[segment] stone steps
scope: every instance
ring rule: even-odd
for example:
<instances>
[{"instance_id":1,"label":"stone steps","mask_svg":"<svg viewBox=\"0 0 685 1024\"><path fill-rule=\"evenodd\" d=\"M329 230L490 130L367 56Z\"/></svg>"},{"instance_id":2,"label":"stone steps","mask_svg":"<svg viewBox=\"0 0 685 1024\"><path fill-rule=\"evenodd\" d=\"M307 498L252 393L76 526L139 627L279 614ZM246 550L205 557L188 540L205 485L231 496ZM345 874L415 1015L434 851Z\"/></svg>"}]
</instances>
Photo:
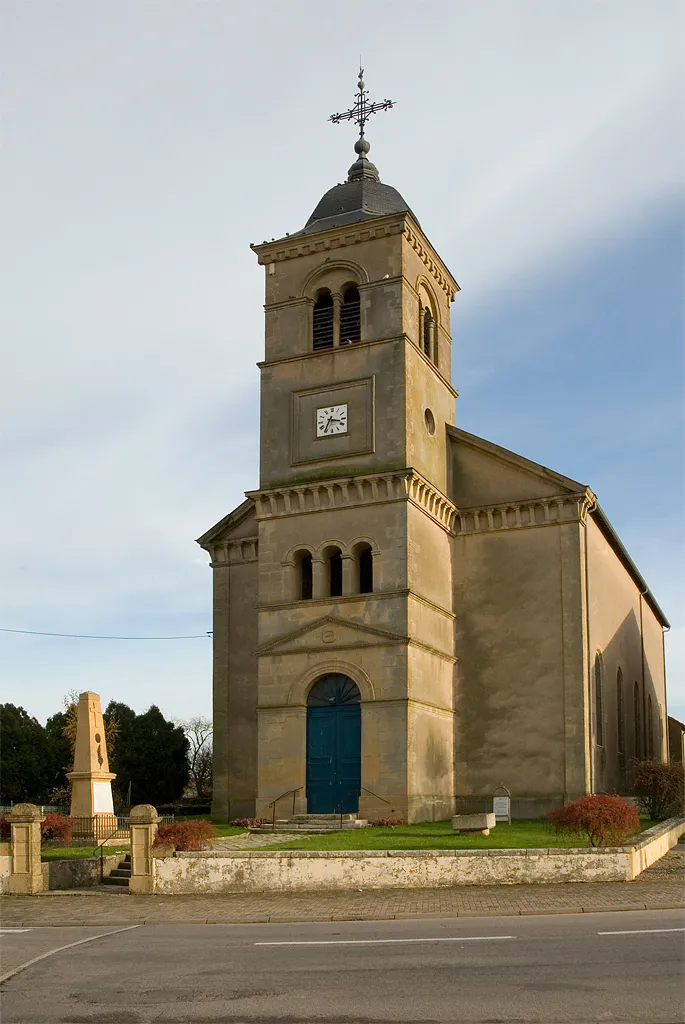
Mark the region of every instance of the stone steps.
<instances>
[{"instance_id":1,"label":"stone steps","mask_svg":"<svg viewBox=\"0 0 685 1024\"><path fill-rule=\"evenodd\" d=\"M368 820L358 818L353 814L298 814L286 819L277 819L275 824L265 824L251 831L267 833L279 832L302 833L322 833L362 828L368 826Z\"/></svg>"},{"instance_id":2,"label":"stone steps","mask_svg":"<svg viewBox=\"0 0 685 1024\"><path fill-rule=\"evenodd\" d=\"M128 887L131 874L131 864L130 853L126 855L116 868L103 880L104 885L117 886L124 886Z\"/></svg>"}]
</instances>

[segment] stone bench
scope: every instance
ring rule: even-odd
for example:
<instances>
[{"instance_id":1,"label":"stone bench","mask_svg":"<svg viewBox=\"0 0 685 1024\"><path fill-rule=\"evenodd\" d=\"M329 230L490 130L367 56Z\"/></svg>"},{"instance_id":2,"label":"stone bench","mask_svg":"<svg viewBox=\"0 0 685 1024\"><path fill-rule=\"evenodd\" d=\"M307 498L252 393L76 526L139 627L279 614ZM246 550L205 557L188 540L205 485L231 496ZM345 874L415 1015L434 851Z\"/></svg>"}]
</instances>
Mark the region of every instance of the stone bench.
<instances>
[{"instance_id":1,"label":"stone bench","mask_svg":"<svg viewBox=\"0 0 685 1024\"><path fill-rule=\"evenodd\" d=\"M490 829L495 827L496 821L494 813L474 813L470 814L457 814L452 817L452 825L453 831L461 833L472 833L477 832L486 836L490 834Z\"/></svg>"}]
</instances>

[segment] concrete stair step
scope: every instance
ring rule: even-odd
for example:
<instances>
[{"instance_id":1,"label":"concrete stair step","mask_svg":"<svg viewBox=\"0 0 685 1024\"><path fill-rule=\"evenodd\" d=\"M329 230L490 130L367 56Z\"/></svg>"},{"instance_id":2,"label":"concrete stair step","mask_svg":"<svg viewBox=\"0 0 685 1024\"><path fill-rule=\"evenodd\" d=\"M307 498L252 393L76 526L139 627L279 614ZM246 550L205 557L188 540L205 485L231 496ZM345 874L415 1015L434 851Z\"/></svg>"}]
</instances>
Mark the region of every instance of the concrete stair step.
<instances>
[{"instance_id":1,"label":"concrete stair step","mask_svg":"<svg viewBox=\"0 0 685 1024\"><path fill-rule=\"evenodd\" d=\"M113 885L124 886L128 887L130 878L130 876L113 876L113 873L102 880L105 885Z\"/></svg>"}]
</instances>

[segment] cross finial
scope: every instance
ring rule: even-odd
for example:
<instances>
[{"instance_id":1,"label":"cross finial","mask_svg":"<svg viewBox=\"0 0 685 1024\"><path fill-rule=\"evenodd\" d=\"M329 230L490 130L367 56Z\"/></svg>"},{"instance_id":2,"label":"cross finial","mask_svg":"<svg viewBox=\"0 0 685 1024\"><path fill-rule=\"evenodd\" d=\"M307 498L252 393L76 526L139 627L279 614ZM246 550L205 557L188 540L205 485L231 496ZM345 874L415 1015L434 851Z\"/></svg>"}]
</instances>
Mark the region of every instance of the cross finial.
<instances>
[{"instance_id":1,"label":"cross finial","mask_svg":"<svg viewBox=\"0 0 685 1024\"><path fill-rule=\"evenodd\" d=\"M357 87L358 91L352 108L344 112L332 114L329 119L333 123L339 123L346 120L354 121L359 127L359 136L363 139L365 125L371 115L379 111L391 109L394 105L394 101L386 99L380 102L369 102L369 94L363 79L364 70L360 65Z\"/></svg>"}]
</instances>

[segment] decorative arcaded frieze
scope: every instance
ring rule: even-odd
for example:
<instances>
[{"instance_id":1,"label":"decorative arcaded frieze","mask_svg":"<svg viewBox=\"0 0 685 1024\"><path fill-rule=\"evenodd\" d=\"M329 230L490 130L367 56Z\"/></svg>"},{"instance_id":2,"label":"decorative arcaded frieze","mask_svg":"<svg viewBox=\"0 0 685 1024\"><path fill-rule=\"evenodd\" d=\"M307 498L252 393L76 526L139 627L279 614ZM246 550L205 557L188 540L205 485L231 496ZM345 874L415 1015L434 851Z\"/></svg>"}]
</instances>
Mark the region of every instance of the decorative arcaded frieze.
<instances>
[{"instance_id":1,"label":"decorative arcaded frieze","mask_svg":"<svg viewBox=\"0 0 685 1024\"><path fill-rule=\"evenodd\" d=\"M209 552L211 559L211 566L215 568L230 565L258 561L258 537L251 537L223 540L219 539L209 542L202 547Z\"/></svg>"},{"instance_id":2,"label":"decorative arcaded frieze","mask_svg":"<svg viewBox=\"0 0 685 1024\"><path fill-rule=\"evenodd\" d=\"M245 493L254 501L257 520L356 506L367 504L408 499L418 506L447 530L451 530L457 507L445 496L415 471L409 469L400 472L383 474L376 474L289 486Z\"/></svg>"},{"instance_id":3,"label":"decorative arcaded frieze","mask_svg":"<svg viewBox=\"0 0 685 1024\"><path fill-rule=\"evenodd\" d=\"M545 498L460 509L455 519L454 531L456 535L464 535L542 526L577 521L584 521L591 504L587 491L574 494L559 495Z\"/></svg>"},{"instance_id":4,"label":"decorative arcaded frieze","mask_svg":"<svg viewBox=\"0 0 685 1024\"><path fill-rule=\"evenodd\" d=\"M454 301L455 296L459 286L454 287L455 283L447 272L444 266L426 246L421 236L406 223L404 229L404 233L407 240L419 257L433 278L445 292L450 302Z\"/></svg>"}]
</instances>

